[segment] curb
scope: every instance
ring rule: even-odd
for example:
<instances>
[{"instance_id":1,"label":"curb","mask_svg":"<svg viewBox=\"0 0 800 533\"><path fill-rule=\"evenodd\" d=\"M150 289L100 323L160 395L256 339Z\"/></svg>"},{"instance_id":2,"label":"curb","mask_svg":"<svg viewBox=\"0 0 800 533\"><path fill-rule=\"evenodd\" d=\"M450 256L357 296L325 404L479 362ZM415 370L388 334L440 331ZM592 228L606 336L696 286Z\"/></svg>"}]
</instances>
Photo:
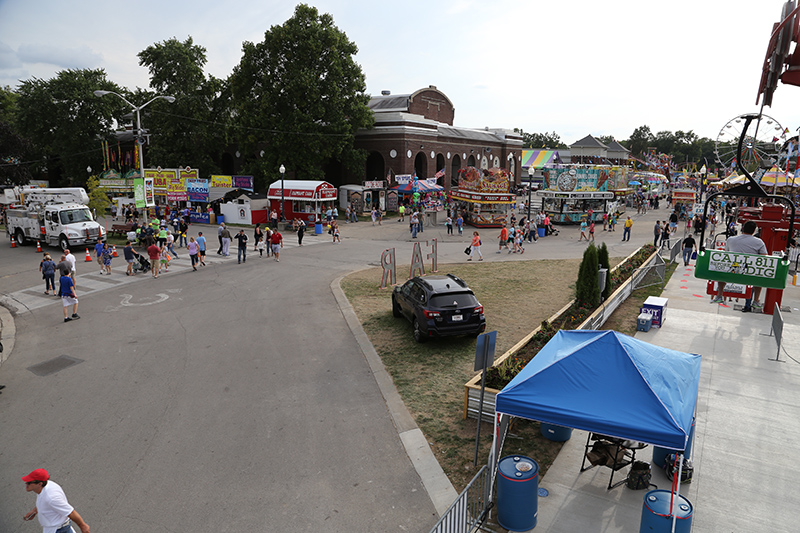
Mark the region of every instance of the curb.
<instances>
[{"instance_id":1,"label":"curb","mask_svg":"<svg viewBox=\"0 0 800 533\"><path fill-rule=\"evenodd\" d=\"M457 498L458 494L443 471L422 432L418 427L402 400L390 376L360 323L352 307L340 287L340 282L347 274L334 280L331 284L331 289L339 307L364 356L367 361L380 390L404 448L420 478L424 487L430 498L439 517L443 515Z\"/></svg>"}]
</instances>

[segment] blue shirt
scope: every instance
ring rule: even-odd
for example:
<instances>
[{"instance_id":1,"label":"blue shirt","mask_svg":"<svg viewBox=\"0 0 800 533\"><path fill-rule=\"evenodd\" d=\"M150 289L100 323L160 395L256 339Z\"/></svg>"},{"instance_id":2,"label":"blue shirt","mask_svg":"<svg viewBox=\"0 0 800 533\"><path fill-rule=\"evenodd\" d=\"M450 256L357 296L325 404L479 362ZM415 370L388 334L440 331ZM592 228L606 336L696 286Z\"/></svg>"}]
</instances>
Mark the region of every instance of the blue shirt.
<instances>
[{"instance_id":1,"label":"blue shirt","mask_svg":"<svg viewBox=\"0 0 800 533\"><path fill-rule=\"evenodd\" d=\"M196 238L196 243L198 244L200 252L201 251L205 251L206 249L206 240L204 236L198 236L197 240Z\"/></svg>"},{"instance_id":2,"label":"blue shirt","mask_svg":"<svg viewBox=\"0 0 800 533\"><path fill-rule=\"evenodd\" d=\"M103 248L104 248L102 243L99 242L95 245L94 250L95 252L98 257L100 257L101 256L103 252Z\"/></svg>"},{"instance_id":3,"label":"blue shirt","mask_svg":"<svg viewBox=\"0 0 800 533\"><path fill-rule=\"evenodd\" d=\"M60 287L59 296L72 296L72 289L74 285L72 278L69 276L62 276L60 279Z\"/></svg>"}]
</instances>

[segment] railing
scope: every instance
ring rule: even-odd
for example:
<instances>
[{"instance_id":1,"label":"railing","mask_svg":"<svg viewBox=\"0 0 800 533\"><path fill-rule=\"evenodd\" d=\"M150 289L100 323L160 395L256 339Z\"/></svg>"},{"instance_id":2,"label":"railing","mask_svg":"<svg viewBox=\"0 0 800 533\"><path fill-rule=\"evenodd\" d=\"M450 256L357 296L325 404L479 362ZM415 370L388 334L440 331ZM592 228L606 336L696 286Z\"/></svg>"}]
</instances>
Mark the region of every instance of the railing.
<instances>
[{"instance_id":1,"label":"railing","mask_svg":"<svg viewBox=\"0 0 800 533\"><path fill-rule=\"evenodd\" d=\"M490 498L490 491L492 480L491 471L488 465L484 465L441 518L431 531L431 533L470 533L479 529L487 517L492 505Z\"/></svg>"}]
</instances>

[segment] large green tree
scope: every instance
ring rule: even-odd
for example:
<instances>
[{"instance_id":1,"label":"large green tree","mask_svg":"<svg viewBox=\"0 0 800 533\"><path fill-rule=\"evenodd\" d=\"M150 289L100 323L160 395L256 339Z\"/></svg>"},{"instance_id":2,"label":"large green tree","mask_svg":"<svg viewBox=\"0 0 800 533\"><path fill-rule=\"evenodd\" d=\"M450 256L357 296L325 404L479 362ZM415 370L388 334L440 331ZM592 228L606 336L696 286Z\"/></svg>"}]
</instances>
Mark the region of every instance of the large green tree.
<instances>
[{"instance_id":1,"label":"large green tree","mask_svg":"<svg viewBox=\"0 0 800 533\"><path fill-rule=\"evenodd\" d=\"M46 170L54 185L67 184L83 185L87 177L87 165L97 169L102 167L102 154L98 134L111 129L116 117L111 110L92 94L94 90L100 89L120 92L120 88L108 80L103 69L61 70L55 77L49 80L34 78L22 82L19 87L15 120L16 129L19 135L30 140L33 145L33 155L40 164L31 166L33 173Z\"/></svg>"},{"instance_id":2,"label":"large green tree","mask_svg":"<svg viewBox=\"0 0 800 533\"><path fill-rule=\"evenodd\" d=\"M243 56L229 79L235 114L236 134L247 160L247 169L255 175L260 189L269 180L279 177L278 169L282 163L289 174L301 179L325 179L325 167L341 165L344 171L356 172L363 167L366 155L352 147L357 129L372 127L373 116L368 107L369 97L366 93L365 76L353 57L359 49L335 24L331 15L319 13L316 8L301 4L295 8L294 15L282 25L270 27L261 43L244 42Z\"/></svg>"},{"instance_id":3,"label":"large green tree","mask_svg":"<svg viewBox=\"0 0 800 533\"><path fill-rule=\"evenodd\" d=\"M515 132L521 133L523 138L523 145L525 148L536 149L550 148L551 149L565 149L569 147L564 143L556 132L532 133L524 132L523 130L515 128Z\"/></svg>"},{"instance_id":4,"label":"large green tree","mask_svg":"<svg viewBox=\"0 0 800 533\"><path fill-rule=\"evenodd\" d=\"M224 81L204 74L204 67L207 61L205 48L194 43L189 36L183 43L174 38L150 46L138 54L140 65L148 67L151 78L150 88L153 92L141 91L133 96L139 106L157 95L172 96L177 98L172 105L160 99L144 109L146 116L142 118L144 128L150 131L150 145L146 147L148 161L150 166L198 168L205 175L219 172L220 153L227 143L225 128L221 125L228 121L229 113Z\"/></svg>"}]
</instances>

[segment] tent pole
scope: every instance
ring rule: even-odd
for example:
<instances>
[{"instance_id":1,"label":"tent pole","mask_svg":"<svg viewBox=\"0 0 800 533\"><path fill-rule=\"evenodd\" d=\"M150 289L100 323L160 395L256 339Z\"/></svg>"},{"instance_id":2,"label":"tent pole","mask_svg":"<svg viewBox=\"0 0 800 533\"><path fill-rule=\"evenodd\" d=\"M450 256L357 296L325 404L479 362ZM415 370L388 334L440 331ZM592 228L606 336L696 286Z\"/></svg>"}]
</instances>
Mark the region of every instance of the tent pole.
<instances>
[{"instance_id":1,"label":"tent pole","mask_svg":"<svg viewBox=\"0 0 800 533\"><path fill-rule=\"evenodd\" d=\"M680 492L680 485L682 473L682 466L684 457L682 452L681 454L675 454L679 462L678 471L675 484L675 493L677 496L674 500L670 510L672 514L672 525L671 532L675 533L676 529L676 525L677 515L675 511L675 507L679 504Z\"/></svg>"},{"instance_id":2,"label":"tent pole","mask_svg":"<svg viewBox=\"0 0 800 533\"><path fill-rule=\"evenodd\" d=\"M488 463L490 470L490 478L493 482L497 466L498 460L497 454L498 438L498 421L502 415L501 413L495 413L494 420L494 427L492 447L489 453ZM492 501L494 483L491 481L489 488L489 501Z\"/></svg>"}]
</instances>

